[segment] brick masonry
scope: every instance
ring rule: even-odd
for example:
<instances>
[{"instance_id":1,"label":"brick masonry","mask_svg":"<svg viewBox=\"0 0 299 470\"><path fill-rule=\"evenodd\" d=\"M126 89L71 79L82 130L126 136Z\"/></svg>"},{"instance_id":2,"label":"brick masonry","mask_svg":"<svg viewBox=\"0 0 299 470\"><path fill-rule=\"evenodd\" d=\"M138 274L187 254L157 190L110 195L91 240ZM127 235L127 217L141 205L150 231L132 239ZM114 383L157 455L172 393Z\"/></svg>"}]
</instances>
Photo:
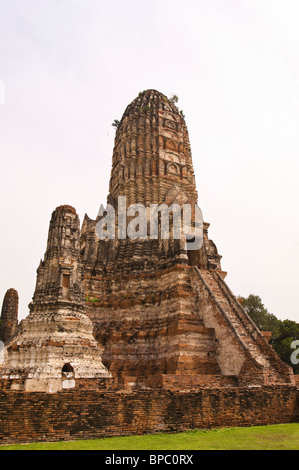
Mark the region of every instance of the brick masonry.
<instances>
[{"instance_id":1,"label":"brick masonry","mask_svg":"<svg viewBox=\"0 0 299 470\"><path fill-rule=\"evenodd\" d=\"M38 392L0 391L0 417L1 421L0 436L0 444L18 442L72 440L122 435L128 435L165 432L177 432L197 428L261 425L280 423L299 422L298 391L295 387L276 386L278 387L248 388L217 388L211 389L201 388L196 391L173 392L164 390L138 391L115 391L79 390L65 391L54 394Z\"/></svg>"},{"instance_id":2,"label":"brick masonry","mask_svg":"<svg viewBox=\"0 0 299 470\"><path fill-rule=\"evenodd\" d=\"M5 300L2 312L2 324L7 334L3 365L0 369L0 442L52 441L120 435L183 431L188 429L227 426L243 426L298 421L298 398L292 369L281 361L225 283L217 247L208 235L209 223L203 222L203 246L196 250L188 251L184 239L161 239L161 222L159 238L132 239L128 237L102 240L97 238L95 228L102 215L93 220L86 215L81 228L78 215L72 206L62 205L54 211L51 218L46 253L37 270L37 281L29 315L18 326L16 333L12 331L17 319L17 292L12 290ZM151 204L197 204L197 195L188 132L183 116L172 102L154 89L142 92L127 108L116 132L108 201L117 210L119 196L126 197L127 205L141 203L149 210ZM117 218L116 225L123 223Z\"/></svg>"}]
</instances>

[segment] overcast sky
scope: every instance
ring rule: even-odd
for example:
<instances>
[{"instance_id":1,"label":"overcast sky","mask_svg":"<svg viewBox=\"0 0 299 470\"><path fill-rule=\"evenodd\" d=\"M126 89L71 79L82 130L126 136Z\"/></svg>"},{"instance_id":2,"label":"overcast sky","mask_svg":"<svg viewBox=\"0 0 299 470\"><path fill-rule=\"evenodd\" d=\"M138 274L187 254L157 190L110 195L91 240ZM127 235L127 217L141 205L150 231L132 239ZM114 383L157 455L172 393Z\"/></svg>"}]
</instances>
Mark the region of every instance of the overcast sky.
<instances>
[{"instance_id":1,"label":"overcast sky","mask_svg":"<svg viewBox=\"0 0 299 470\"><path fill-rule=\"evenodd\" d=\"M299 0L132 0L0 0L0 83L5 86L5 104L0 104L1 209L0 300L11 286L18 290L20 299L20 319L25 317L35 288L36 270L45 250L51 213L58 205L69 204L75 207L82 222L85 213L95 219L100 203L106 204L114 137L113 119L120 119L126 107L143 89L154 88L169 96L174 93L179 96L178 107L184 111L189 132L200 206L205 220L211 224L209 233L222 256L222 269L228 272L226 280L235 295L259 295L270 312L279 318L299 321L298 293L299 229L298 203L299 99Z\"/></svg>"}]
</instances>

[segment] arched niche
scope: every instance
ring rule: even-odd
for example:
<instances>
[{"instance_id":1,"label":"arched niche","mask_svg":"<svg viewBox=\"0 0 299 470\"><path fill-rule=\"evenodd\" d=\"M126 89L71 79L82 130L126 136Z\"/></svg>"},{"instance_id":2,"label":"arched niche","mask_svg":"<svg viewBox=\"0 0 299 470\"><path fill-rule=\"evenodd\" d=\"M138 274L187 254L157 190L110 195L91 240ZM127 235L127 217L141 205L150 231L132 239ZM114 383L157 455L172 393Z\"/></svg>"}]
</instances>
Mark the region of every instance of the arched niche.
<instances>
[{"instance_id":1,"label":"arched niche","mask_svg":"<svg viewBox=\"0 0 299 470\"><path fill-rule=\"evenodd\" d=\"M167 168L167 172L168 174L179 175L180 173L178 165L175 164L177 163L171 162L169 164L168 162Z\"/></svg>"},{"instance_id":2,"label":"arched niche","mask_svg":"<svg viewBox=\"0 0 299 470\"><path fill-rule=\"evenodd\" d=\"M62 387L63 389L67 389L74 388L76 384L75 379L75 374L73 366L69 363L65 363L62 368Z\"/></svg>"}]
</instances>

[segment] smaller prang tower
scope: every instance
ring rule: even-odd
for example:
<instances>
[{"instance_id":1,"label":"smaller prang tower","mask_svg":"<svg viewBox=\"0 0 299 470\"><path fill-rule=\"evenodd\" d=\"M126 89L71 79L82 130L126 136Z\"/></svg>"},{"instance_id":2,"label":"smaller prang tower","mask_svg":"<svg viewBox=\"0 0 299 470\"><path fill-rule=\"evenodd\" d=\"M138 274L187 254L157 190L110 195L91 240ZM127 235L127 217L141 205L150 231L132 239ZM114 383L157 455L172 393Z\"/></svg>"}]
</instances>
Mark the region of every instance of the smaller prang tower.
<instances>
[{"instance_id":1,"label":"smaller prang tower","mask_svg":"<svg viewBox=\"0 0 299 470\"><path fill-rule=\"evenodd\" d=\"M85 386L88 381L89 388L93 383L98 388L100 379L106 379L111 376L101 362L101 355L102 351L93 336L93 327L91 322L85 314L85 301L81 281L81 267L79 255L79 242L80 224L78 216L72 207L66 205L58 207L53 213L50 224L47 248L44 259L37 270L37 281L29 316L20 323L18 333L6 346L4 363L0 371L0 377L7 387L17 390L56 392L63 389Z\"/></svg>"},{"instance_id":2,"label":"smaller prang tower","mask_svg":"<svg viewBox=\"0 0 299 470\"><path fill-rule=\"evenodd\" d=\"M18 293L15 289L11 288L6 293L3 301L1 315L0 340L5 344L13 337L16 332L18 324L18 304L19 302Z\"/></svg>"}]
</instances>

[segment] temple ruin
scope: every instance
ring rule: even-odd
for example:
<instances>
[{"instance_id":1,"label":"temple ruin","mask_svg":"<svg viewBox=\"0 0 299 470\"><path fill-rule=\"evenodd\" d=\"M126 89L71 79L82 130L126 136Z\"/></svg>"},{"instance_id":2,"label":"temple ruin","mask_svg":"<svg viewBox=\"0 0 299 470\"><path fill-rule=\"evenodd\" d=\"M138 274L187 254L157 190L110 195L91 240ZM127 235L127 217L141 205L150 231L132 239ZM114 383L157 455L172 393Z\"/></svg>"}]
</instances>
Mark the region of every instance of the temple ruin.
<instances>
[{"instance_id":1,"label":"temple ruin","mask_svg":"<svg viewBox=\"0 0 299 470\"><path fill-rule=\"evenodd\" d=\"M280 360L238 302L224 281L226 273L222 271L220 263L221 258L214 243L208 237L208 223L204 223L204 243L201 249L188 252L179 240L146 239L98 240L95 234L96 221L85 215L80 238L80 249L84 275L83 283L87 298L92 298L94 302L87 302L86 313L94 324L95 336L104 349L103 362L112 374L140 386L192 387L202 384L238 385L249 384L292 383L292 370ZM175 105L162 94L153 89L140 94L127 108L117 129L113 154L108 203L117 208L118 196L126 196L127 206L138 203L148 207L152 204L196 204L198 201L188 133L184 118Z\"/></svg>"},{"instance_id":2,"label":"temple ruin","mask_svg":"<svg viewBox=\"0 0 299 470\"><path fill-rule=\"evenodd\" d=\"M95 230L102 215L92 218L85 214L81 229L76 209L65 204L54 211L51 218L46 253L38 268L36 287L28 316L17 325L17 293L11 289L3 302L1 336L5 343L5 359L0 371L1 390L8 393L40 392L67 397L66 393L78 393L83 389L101 393L101 400L110 400L114 393L131 392L142 404L149 393L166 395L184 392L189 398L200 391L210 393L251 394L250 390L270 390L274 401L276 388L286 398L296 388L292 369L282 361L268 343L267 337L256 326L225 282L226 273L221 269L221 258L213 241L209 239L207 222L203 222L203 245L197 250L188 250L186 238L176 239L170 234L169 238L151 238L148 233L142 238L118 237L121 220L116 219L116 234L114 238L99 239ZM125 197L127 207L141 203L149 213L151 205L197 205L198 201L188 132L183 115L172 101L156 90L145 90L126 109L116 130L109 191L107 203L114 207L117 215L119 197ZM154 431L156 426L148 424L147 432ZM278 407L277 416L284 411Z\"/></svg>"},{"instance_id":3,"label":"temple ruin","mask_svg":"<svg viewBox=\"0 0 299 470\"><path fill-rule=\"evenodd\" d=\"M56 392L62 389L74 387L86 382L91 383L99 379L111 377L101 360L102 351L94 337L92 324L90 320L85 314L85 300L81 280L81 266L79 254L79 240L80 228L78 216L73 208L69 206L61 206L54 211L51 219L46 254L37 271L36 289L30 306L30 315L21 321L16 332L7 342L4 363L0 369L0 377L4 386L14 390Z\"/></svg>"}]
</instances>

